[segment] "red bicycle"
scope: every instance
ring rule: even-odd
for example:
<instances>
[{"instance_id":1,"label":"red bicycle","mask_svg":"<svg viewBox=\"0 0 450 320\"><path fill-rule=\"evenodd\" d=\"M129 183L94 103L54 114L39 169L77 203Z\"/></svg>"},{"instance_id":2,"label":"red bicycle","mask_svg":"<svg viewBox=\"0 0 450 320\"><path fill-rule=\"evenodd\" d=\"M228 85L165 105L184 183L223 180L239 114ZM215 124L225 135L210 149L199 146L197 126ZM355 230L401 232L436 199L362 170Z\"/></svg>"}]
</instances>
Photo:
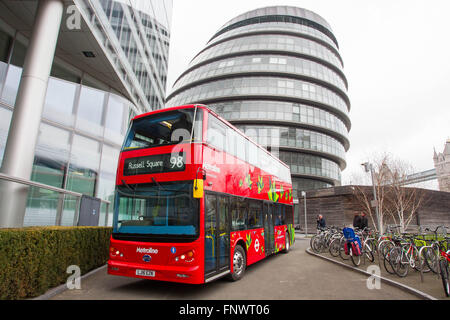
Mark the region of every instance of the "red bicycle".
<instances>
[{"instance_id":1,"label":"red bicycle","mask_svg":"<svg viewBox=\"0 0 450 320\"><path fill-rule=\"evenodd\" d=\"M436 240L431 244L431 249L425 257L425 262L434 273L438 273L440 275L446 296L449 297L450 293L449 276L450 250L449 246L450 238L446 237L441 240L438 239L437 229L444 227L440 225L434 232L436 236Z\"/></svg>"},{"instance_id":2,"label":"red bicycle","mask_svg":"<svg viewBox=\"0 0 450 320\"><path fill-rule=\"evenodd\" d=\"M441 278L446 296L449 297L450 292L449 279L449 272L450 254L450 250L444 251L442 247L440 245L439 250L440 254L439 263L439 269ZM447 245L448 243L450 238L446 238L446 239ZM448 249L448 245L447 246Z\"/></svg>"}]
</instances>

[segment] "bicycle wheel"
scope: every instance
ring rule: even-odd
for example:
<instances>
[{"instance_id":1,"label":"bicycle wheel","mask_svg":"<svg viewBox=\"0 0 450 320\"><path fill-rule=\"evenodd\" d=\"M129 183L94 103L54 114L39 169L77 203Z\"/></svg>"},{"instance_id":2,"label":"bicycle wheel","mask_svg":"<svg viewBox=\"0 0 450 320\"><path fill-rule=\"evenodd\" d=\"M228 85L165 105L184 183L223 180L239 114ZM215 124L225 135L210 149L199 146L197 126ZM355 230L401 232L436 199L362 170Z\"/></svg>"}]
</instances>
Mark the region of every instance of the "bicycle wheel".
<instances>
[{"instance_id":1,"label":"bicycle wheel","mask_svg":"<svg viewBox=\"0 0 450 320\"><path fill-rule=\"evenodd\" d=\"M366 243L364 247L364 254L365 256L370 262L374 262L375 259L374 256L372 249L370 245Z\"/></svg>"},{"instance_id":2,"label":"bicycle wheel","mask_svg":"<svg viewBox=\"0 0 450 320\"><path fill-rule=\"evenodd\" d=\"M320 238L317 244L317 250L319 250L319 253L324 253L327 249L325 244L325 240L324 238Z\"/></svg>"},{"instance_id":3,"label":"bicycle wheel","mask_svg":"<svg viewBox=\"0 0 450 320\"><path fill-rule=\"evenodd\" d=\"M383 259L383 264L386 271L390 274L395 274L395 272L390 262L390 254L391 250L395 247L393 243L390 241L382 241L379 246L378 255L379 253L379 259Z\"/></svg>"},{"instance_id":4,"label":"bicycle wheel","mask_svg":"<svg viewBox=\"0 0 450 320\"><path fill-rule=\"evenodd\" d=\"M431 270L426 262L426 250L427 252L428 248L423 249L422 254L422 256L420 252L421 248L418 248L417 258L416 263L416 267L415 265L416 270L423 273L427 273L431 272Z\"/></svg>"},{"instance_id":5,"label":"bicycle wheel","mask_svg":"<svg viewBox=\"0 0 450 320\"><path fill-rule=\"evenodd\" d=\"M340 244L340 238L336 238L332 240L329 246L329 251L332 256L335 257L339 256Z\"/></svg>"},{"instance_id":6,"label":"bicycle wheel","mask_svg":"<svg viewBox=\"0 0 450 320\"><path fill-rule=\"evenodd\" d=\"M446 295L446 297L449 297L450 291L449 283L449 279L448 262L445 260L441 260L439 261L440 267L440 273L444 289L444 291Z\"/></svg>"},{"instance_id":7,"label":"bicycle wheel","mask_svg":"<svg viewBox=\"0 0 450 320\"><path fill-rule=\"evenodd\" d=\"M361 255L355 255L353 251L351 250L353 249L349 249L352 251L350 255L352 262L355 266L359 266L361 262Z\"/></svg>"},{"instance_id":8,"label":"bicycle wheel","mask_svg":"<svg viewBox=\"0 0 450 320\"><path fill-rule=\"evenodd\" d=\"M378 249L378 253L380 256L384 258L392 249L394 246L394 245L391 241L387 240L382 240L384 241L380 242Z\"/></svg>"},{"instance_id":9,"label":"bicycle wheel","mask_svg":"<svg viewBox=\"0 0 450 320\"><path fill-rule=\"evenodd\" d=\"M421 270L425 273L430 271L430 270L426 264L422 262L419 256L419 252L418 248L414 246L413 249L413 251L411 253L414 260L414 267L413 265L414 270L418 271L419 273ZM426 271L427 270L429 271Z\"/></svg>"},{"instance_id":10,"label":"bicycle wheel","mask_svg":"<svg viewBox=\"0 0 450 320\"><path fill-rule=\"evenodd\" d=\"M317 253L319 253L323 252L323 236L319 235L317 235L312 241L312 246L313 250Z\"/></svg>"},{"instance_id":11,"label":"bicycle wheel","mask_svg":"<svg viewBox=\"0 0 450 320\"><path fill-rule=\"evenodd\" d=\"M388 254L383 255L383 264L386 271L390 274L395 274L395 272L392 265L390 261L390 252L386 253Z\"/></svg>"},{"instance_id":12,"label":"bicycle wheel","mask_svg":"<svg viewBox=\"0 0 450 320\"><path fill-rule=\"evenodd\" d=\"M329 235L325 234L325 235L321 237L321 248L320 246L321 253L324 253L328 251L329 247Z\"/></svg>"},{"instance_id":13,"label":"bicycle wheel","mask_svg":"<svg viewBox=\"0 0 450 320\"><path fill-rule=\"evenodd\" d=\"M435 249L431 248L426 248L423 253L424 259L426 264L430 270L434 273L438 273L438 255Z\"/></svg>"},{"instance_id":14,"label":"bicycle wheel","mask_svg":"<svg viewBox=\"0 0 450 320\"><path fill-rule=\"evenodd\" d=\"M390 262L396 274L400 277L404 277L408 274L409 266L409 262L407 258L406 254L403 253L403 249L400 247L396 247L390 251Z\"/></svg>"},{"instance_id":15,"label":"bicycle wheel","mask_svg":"<svg viewBox=\"0 0 450 320\"><path fill-rule=\"evenodd\" d=\"M323 245L322 250L325 251L329 249L330 239L330 235L326 235L323 239Z\"/></svg>"},{"instance_id":16,"label":"bicycle wheel","mask_svg":"<svg viewBox=\"0 0 450 320\"><path fill-rule=\"evenodd\" d=\"M368 239L366 242L366 243L371 250L371 251L374 256L377 251L377 247L374 239Z\"/></svg>"},{"instance_id":17,"label":"bicycle wheel","mask_svg":"<svg viewBox=\"0 0 450 320\"><path fill-rule=\"evenodd\" d=\"M314 235L311 239L310 242L310 246L312 250L316 253L319 253L319 246L318 248L319 242L318 235Z\"/></svg>"}]
</instances>

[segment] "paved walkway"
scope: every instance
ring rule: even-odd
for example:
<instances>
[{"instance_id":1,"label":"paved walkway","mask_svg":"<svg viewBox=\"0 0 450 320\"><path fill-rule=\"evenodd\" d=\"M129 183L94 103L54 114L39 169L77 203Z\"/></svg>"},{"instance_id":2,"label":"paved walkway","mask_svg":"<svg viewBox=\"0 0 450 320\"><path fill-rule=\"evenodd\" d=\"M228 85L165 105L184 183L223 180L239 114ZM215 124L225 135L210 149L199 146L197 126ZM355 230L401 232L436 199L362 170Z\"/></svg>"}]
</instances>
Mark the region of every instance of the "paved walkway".
<instances>
[{"instance_id":1,"label":"paved walkway","mask_svg":"<svg viewBox=\"0 0 450 320\"><path fill-rule=\"evenodd\" d=\"M53 297L54 300L63 299L73 300L80 299L96 300L109 299L137 300L144 299L171 299L226 300L230 299L245 300L291 300L295 299L310 300L353 299L376 300L416 300L420 298L400 289L383 283L380 289L369 290L366 285L368 277L306 253L309 243L309 239L303 239L297 235L297 241L289 254L279 254L270 257L249 267L244 278L236 282L230 282L222 278L212 283L201 285L187 285L129 278L108 275L105 268L82 280L81 290L67 290Z\"/></svg>"}]
</instances>

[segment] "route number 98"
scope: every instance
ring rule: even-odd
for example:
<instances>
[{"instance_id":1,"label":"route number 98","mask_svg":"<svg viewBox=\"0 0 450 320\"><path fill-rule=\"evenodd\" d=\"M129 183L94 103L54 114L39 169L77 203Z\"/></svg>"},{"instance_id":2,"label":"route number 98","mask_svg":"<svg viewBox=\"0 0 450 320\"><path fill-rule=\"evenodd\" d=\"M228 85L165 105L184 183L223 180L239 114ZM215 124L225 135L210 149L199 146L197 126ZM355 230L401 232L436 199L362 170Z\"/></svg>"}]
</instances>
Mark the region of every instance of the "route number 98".
<instances>
[{"instance_id":1,"label":"route number 98","mask_svg":"<svg viewBox=\"0 0 450 320\"><path fill-rule=\"evenodd\" d=\"M178 168L182 168L184 164L183 157L181 156L172 156L170 159L171 169Z\"/></svg>"}]
</instances>

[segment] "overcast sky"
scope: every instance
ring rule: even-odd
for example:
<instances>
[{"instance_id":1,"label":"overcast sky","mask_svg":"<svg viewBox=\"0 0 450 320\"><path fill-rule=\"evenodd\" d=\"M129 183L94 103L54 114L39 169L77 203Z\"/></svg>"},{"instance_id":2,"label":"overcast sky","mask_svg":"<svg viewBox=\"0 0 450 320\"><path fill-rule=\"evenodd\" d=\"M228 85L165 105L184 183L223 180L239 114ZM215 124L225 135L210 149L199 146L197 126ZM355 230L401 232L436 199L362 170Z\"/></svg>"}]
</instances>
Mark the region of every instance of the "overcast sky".
<instances>
[{"instance_id":1,"label":"overcast sky","mask_svg":"<svg viewBox=\"0 0 450 320\"><path fill-rule=\"evenodd\" d=\"M243 13L257 8L276 5L292 5L313 11L329 22L339 43L341 55L344 61L344 71L348 80L351 105L350 115L352 126L350 133L350 148L347 154L347 168L343 173L343 184L349 183L352 175L362 173L361 163L380 153L387 152L410 163L418 172L433 168L433 148L442 153L446 141L450 135L450 0L375 0L304 0L300 1L254 0L174 0L169 63L168 90L169 94L174 81L187 67L191 59L201 50L216 31L228 21Z\"/></svg>"}]
</instances>

